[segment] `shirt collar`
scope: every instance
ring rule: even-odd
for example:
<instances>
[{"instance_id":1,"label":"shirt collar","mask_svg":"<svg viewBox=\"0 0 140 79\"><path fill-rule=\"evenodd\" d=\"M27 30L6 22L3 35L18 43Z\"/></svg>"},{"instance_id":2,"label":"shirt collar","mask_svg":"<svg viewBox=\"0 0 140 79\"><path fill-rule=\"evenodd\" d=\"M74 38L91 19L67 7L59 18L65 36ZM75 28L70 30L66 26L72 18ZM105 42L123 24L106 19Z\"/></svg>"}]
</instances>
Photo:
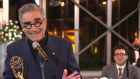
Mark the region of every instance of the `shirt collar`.
<instances>
[{"instance_id":1,"label":"shirt collar","mask_svg":"<svg viewBox=\"0 0 140 79\"><path fill-rule=\"evenodd\" d=\"M126 65L126 62L124 65L120 67L117 63L116 65L117 69L120 68L122 68L124 71L124 69Z\"/></svg>"},{"instance_id":2,"label":"shirt collar","mask_svg":"<svg viewBox=\"0 0 140 79\"><path fill-rule=\"evenodd\" d=\"M48 37L48 33L46 31L45 36L42 40L38 42L40 44L41 48L45 49L46 45L47 45ZM29 46L33 47L32 46L33 41L29 39L28 38Z\"/></svg>"}]
</instances>

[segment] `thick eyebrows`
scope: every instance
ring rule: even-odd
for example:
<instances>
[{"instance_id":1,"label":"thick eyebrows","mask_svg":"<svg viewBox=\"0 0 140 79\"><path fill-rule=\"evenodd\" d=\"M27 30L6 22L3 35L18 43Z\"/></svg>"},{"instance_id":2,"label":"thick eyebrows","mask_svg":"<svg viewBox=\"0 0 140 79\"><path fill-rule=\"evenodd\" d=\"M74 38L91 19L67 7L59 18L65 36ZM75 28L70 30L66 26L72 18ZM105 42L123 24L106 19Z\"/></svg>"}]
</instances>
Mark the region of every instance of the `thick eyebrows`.
<instances>
[{"instance_id":1,"label":"thick eyebrows","mask_svg":"<svg viewBox=\"0 0 140 79\"><path fill-rule=\"evenodd\" d=\"M24 24L31 24L31 21L26 21L28 22L24 22ZM41 20L41 18L35 18L34 21L39 20Z\"/></svg>"},{"instance_id":2,"label":"thick eyebrows","mask_svg":"<svg viewBox=\"0 0 140 79\"><path fill-rule=\"evenodd\" d=\"M41 18L35 18L34 21L39 20L41 20Z\"/></svg>"},{"instance_id":3,"label":"thick eyebrows","mask_svg":"<svg viewBox=\"0 0 140 79\"><path fill-rule=\"evenodd\" d=\"M29 21L25 22L23 23L25 24L31 24L31 22Z\"/></svg>"}]
</instances>

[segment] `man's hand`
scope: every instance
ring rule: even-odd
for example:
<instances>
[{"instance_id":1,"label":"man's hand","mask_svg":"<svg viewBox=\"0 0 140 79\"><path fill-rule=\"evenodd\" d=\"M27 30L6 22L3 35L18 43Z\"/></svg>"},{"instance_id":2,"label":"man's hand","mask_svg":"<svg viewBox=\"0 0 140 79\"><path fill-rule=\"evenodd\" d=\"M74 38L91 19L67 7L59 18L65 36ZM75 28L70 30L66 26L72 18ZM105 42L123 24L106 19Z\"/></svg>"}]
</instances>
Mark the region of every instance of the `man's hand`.
<instances>
[{"instance_id":1,"label":"man's hand","mask_svg":"<svg viewBox=\"0 0 140 79\"><path fill-rule=\"evenodd\" d=\"M67 75L68 72L67 69L64 69L64 70L63 74L62 79L81 79L80 75L77 75L78 71L77 73L76 71L71 74L68 76Z\"/></svg>"}]
</instances>

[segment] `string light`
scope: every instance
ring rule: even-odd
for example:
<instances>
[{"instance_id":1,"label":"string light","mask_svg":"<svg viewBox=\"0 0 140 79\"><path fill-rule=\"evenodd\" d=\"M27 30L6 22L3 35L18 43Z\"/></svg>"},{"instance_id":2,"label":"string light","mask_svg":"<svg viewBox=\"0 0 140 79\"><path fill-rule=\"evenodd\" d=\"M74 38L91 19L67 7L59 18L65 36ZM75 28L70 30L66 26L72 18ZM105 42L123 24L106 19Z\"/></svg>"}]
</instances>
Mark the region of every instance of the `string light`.
<instances>
[{"instance_id":1,"label":"string light","mask_svg":"<svg viewBox=\"0 0 140 79\"><path fill-rule=\"evenodd\" d=\"M61 3L61 7L64 7L65 6L65 2L63 0Z\"/></svg>"}]
</instances>

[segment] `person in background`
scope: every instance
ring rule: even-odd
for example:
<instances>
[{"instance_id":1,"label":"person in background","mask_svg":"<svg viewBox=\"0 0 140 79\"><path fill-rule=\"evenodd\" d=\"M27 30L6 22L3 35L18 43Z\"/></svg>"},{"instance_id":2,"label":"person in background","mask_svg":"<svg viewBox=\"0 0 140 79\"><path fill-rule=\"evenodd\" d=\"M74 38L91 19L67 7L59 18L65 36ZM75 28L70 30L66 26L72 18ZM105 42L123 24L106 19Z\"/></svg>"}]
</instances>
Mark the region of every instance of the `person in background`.
<instances>
[{"instance_id":1,"label":"person in background","mask_svg":"<svg viewBox=\"0 0 140 79\"><path fill-rule=\"evenodd\" d=\"M127 47L123 44L118 44L120 45L115 46L114 53L114 60L115 62L110 65L105 66L103 69L101 76L104 77L116 79L140 79L140 69L136 67L131 65L128 60L128 53L129 51Z\"/></svg>"},{"instance_id":2,"label":"person in background","mask_svg":"<svg viewBox=\"0 0 140 79\"><path fill-rule=\"evenodd\" d=\"M133 44L136 49L134 52L135 56L135 61L134 65L135 65L140 68L140 39L139 38L135 40L134 40Z\"/></svg>"},{"instance_id":3,"label":"person in background","mask_svg":"<svg viewBox=\"0 0 140 79\"><path fill-rule=\"evenodd\" d=\"M47 24L47 20L46 15L43 9L39 7L35 4L31 3L27 4L26 4L20 8L18 12L19 16L19 20L23 30L26 36L21 39L14 42L8 45L7 49L7 53L5 63L5 69L3 75L4 79L49 79L81 79L80 70L78 66L78 64L74 56L72 48L72 43L66 39L62 39L61 37L50 35L46 30Z\"/></svg>"}]
</instances>

